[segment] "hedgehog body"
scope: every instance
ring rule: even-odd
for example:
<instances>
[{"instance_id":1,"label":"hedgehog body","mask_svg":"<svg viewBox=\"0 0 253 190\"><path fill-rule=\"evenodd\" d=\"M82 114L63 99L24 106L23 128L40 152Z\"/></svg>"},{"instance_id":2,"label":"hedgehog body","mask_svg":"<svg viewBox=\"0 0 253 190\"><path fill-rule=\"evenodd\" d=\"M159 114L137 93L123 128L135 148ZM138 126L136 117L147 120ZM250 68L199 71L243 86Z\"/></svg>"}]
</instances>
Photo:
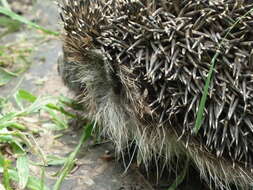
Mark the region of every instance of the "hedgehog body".
<instances>
[{"instance_id":1,"label":"hedgehog body","mask_svg":"<svg viewBox=\"0 0 253 190\"><path fill-rule=\"evenodd\" d=\"M64 60L59 69L63 79L68 86L75 91L80 101L87 107L90 118L98 122L103 127L103 132L109 136L115 144L119 152L127 147L130 141L134 141L138 148L138 156L146 165L154 157L163 158L166 164L174 157L187 156L191 159L205 179L213 181L217 187L228 189L230 183L248 188L253 184L253 59L253 1L247 0L225 0L221 1L211 0L178 0L111 0L107 1L93 0L62 0L61 7L61 15L64 25L65 32L63 41ZM211 81L203 119L202 126L197 134L193 133L200 101L210 67L214 60L215 56L215 69Z\"/></svg>"}]
</instances>

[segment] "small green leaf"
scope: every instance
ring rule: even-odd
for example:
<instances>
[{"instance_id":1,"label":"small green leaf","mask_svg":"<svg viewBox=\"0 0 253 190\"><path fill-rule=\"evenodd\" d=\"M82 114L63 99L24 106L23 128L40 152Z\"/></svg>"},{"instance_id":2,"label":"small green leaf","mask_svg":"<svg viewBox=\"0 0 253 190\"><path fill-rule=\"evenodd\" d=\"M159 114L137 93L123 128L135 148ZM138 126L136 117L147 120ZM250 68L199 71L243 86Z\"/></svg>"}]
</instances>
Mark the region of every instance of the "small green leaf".
<instances>
[{"instance_id":1,"label":"small green leaf","mask_svg":"<svg viewBox=\"0 0 253 190\"><path fill-rule=\"evenodd\" d=\"M28 182L29 174L29 164L28 159L26 155L22 155L17 158L17 168L19 180L17 181L19 181L19 185L21 189L24 189L26 186Z\"/></svg>"},{"instance_id":2,"label":"small green leaf","mask_svg":"<svg viewBox=\"0 0 253 190\"><path fill-rule=\"evenodd\" d=\"M26 91L21 89L21 90L18 91L16 95L18 98L23 99L27 101L32 103L36 101L37 97L30 93Z\"/></svg>"},{"instance_id":3,"label":"small green leaf","mask_svg":"<svg viewBox=\"0 0 253 190\"><path fill-rule=\"evenodd\" d=\"M16 92L18 93L15 93L14 98L17 104L20 108L21 109L23 110L24 109L23 106L23 101L21 100L25 100L31 103L35 102L37 98L37 97L28 92L24 90L21 89Z\"/></svg>"}]
</instances>

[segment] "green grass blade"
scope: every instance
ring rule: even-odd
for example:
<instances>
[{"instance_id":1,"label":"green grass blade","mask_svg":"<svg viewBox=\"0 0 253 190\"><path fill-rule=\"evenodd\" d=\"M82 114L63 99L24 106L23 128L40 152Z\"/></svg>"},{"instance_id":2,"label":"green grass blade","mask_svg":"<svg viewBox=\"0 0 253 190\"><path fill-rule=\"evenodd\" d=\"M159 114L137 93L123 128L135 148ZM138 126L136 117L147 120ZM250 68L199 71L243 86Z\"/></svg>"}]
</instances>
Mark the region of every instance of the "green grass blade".
<instances>
[{"instance_id":1,"label":"green grass blade","mask_svg":"<svg viewBox=\"0 0 253 190\"><path fill-rule=\"evenodd\" d=\"M11 11L4 7L0 6L0 13L4 14L4 15L8 16L14 20L16 20L27 25L31 27L42 31L48 34L55 35L59 35L59 32L55 32L44 28L44 27L37 25L39 24L34 23L19 15Z\"/></svg>"},{"instance_id":2,"label":"green grass blade","mask_svg":"<svg viewBox=\"0 0 253 190\"><path fill-rule=\"evenodd\" d=\"M15 129L17 129L23 131L27 130L28 128L22 124L15 122L13 122L10 126L10 128Z\"/></svg>"},{"instance_id":3,"label":"green grass blade","mask_svg":"<svg viewBox=\"0 0 253 190\"><path fill-rule=\"evenodd\" d=\"M77 146L74 151L75 152L72 152L65 163L63 167L63 169L59 177L54 186L53 190L60 190L61 185L63 181L68 174L71 170L73 167L75 158L80 149L84 142L88 140L88 139L91 135L93 127L93 125L91 124L89 125L87 125L84 130L81 138Z\"/></svg>"},{"instance_id":4,"label":"green grass blade","mask_svg":"<svg viewBox=\"0 0 253 190\"><path fill-rule=\"evenodd\" d=\"M208 74L207 78L205 82L204 91L202 96L201 99L198 112L197 115L197 117L194 129L194 132L196 135L199 130L202 124L203 119L203 115L207 98L209 88L211 80L215 65L215 62L219 54L217 51L211 62L211 66L209 71Z\"/></svg>"},{"instance_id":5,"label":"green grass blade","mask_svg":"<svg viewBox=\"0 0 253 190\"><path fill-rule=\"evenodd\" d=\"M63 114L72 118L76 118L76 115L71 113L63 108L64 107L53 105L55 104L49 104L48 103L47 108L61 112Z\"/></svg>"},{"instance_id":6,"label":"green grass blade","mask_svg":"<svg viewBox=\"0 0 253 190\"><path fill-rule=\"evenodd\" d=\"M60 97L60 102L64 105L65 105L75 110L83 111L84 108L83 108L82 104L81 104L74 100L63 96Z\"/></svg>"},{"instance_id":7,"label":"green grass blade","mask_svg":"<svg viewBox=\"0 0 253 190\"><path fill-rule=\"evenodd\" d=\"M220 53L219 52L221 48L228 36L238 23L242 21L245 17L253 12L253 8L243 15L244 16L239 17L229 29L225 35L221 42L218 46L218 48L214 56L211 61L211 65L208 74L207 79L206 79L204 88L200 103L198 111L196 120L195 125L193 130L194 134L197 134L202 124L204 111L209 89L210 83L212 77L216 62L217 58L218 57Z\"/></svg>"},{"instance_id":8,"label":"green grass blade","mask_svg":"<svg viewBox=\"0 0 253 190\"><path fill-rule=\"evenodd\" d=\"M8 122L4 122L0 123L0 131L4 128L11 127L9 128L14 128L20 130L26 130L27 128L27 127L14 121L6 121Z\"/></svg>"}]
</instances>

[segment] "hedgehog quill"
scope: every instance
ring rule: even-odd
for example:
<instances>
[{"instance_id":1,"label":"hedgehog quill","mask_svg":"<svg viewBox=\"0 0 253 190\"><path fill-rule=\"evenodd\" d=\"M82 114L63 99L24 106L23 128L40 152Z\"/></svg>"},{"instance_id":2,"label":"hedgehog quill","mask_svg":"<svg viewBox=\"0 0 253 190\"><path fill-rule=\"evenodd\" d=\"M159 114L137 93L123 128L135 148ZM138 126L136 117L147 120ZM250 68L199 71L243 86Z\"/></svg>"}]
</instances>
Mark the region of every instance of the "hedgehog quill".
<instances>
[{"instance_id":1,"label":"hedgehog quill","mask_svg":"<svg viewBox=\"0 0 253 190\"><path fill-rule=\"evenodd\" d=\"M174 157L188 156L199 170L203 178L214 183L217 188L229 189L229 184L234 184L248 190L253 183L253 13L253 0L225 0L221 1L213 0L184 0L180 1L170 0L111 0L107 1L95 0L62 0L60 4L61 10L61 17L64 24L63 50L64 54L63 63L59 64L59 71L66 85L71 89L75 91L80 102L87 107L90 119L95 120L103 128L103 132L110 137L115 144L118 152L126 148L132 140L138 146L138 156L147 166L153 157L163 157L166 164ZM197 134L193 133L200 102L212 59L218 50L219 54L216 59L215 70L211 79L204 114L202 125ZM247 13L240 22L234 23Z\"/></svg>"}]
</instances>

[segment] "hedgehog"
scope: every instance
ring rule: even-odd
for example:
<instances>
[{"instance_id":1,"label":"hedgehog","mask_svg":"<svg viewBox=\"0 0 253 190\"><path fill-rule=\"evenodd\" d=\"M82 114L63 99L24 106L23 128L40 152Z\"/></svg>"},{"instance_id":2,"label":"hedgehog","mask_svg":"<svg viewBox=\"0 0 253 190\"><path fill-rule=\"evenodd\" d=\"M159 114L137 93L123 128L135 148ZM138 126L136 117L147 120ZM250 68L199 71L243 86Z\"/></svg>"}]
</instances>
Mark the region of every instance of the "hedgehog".
<instances>
[{"instance_id":1,"label":"hedgehog","mask_svg":"<svg viewBox=\"0 0 253 190\"><path fill-rule=\"evenodd\" d=\"M116 151L120 153L132 144L136 144L136 149L138 161L148 166L152 159L162 159L164 163L169 164L173 160L187 157L200 172L200 176L216 188L223 189L229 189L233 183L237 188L249 189L253 184L253 32L253 1L249 0L103 0L61 0L59 4L64 31L63 36L63 61L58 64L59 72L66 85L75 92L77 99L85 108L85 116L96 122L101 128L102 133L110 138L115 145ZM195 133L194 128L204 87L214 56L216 61L210 83L200 129Z\"/></svg>"}]
</instances>

